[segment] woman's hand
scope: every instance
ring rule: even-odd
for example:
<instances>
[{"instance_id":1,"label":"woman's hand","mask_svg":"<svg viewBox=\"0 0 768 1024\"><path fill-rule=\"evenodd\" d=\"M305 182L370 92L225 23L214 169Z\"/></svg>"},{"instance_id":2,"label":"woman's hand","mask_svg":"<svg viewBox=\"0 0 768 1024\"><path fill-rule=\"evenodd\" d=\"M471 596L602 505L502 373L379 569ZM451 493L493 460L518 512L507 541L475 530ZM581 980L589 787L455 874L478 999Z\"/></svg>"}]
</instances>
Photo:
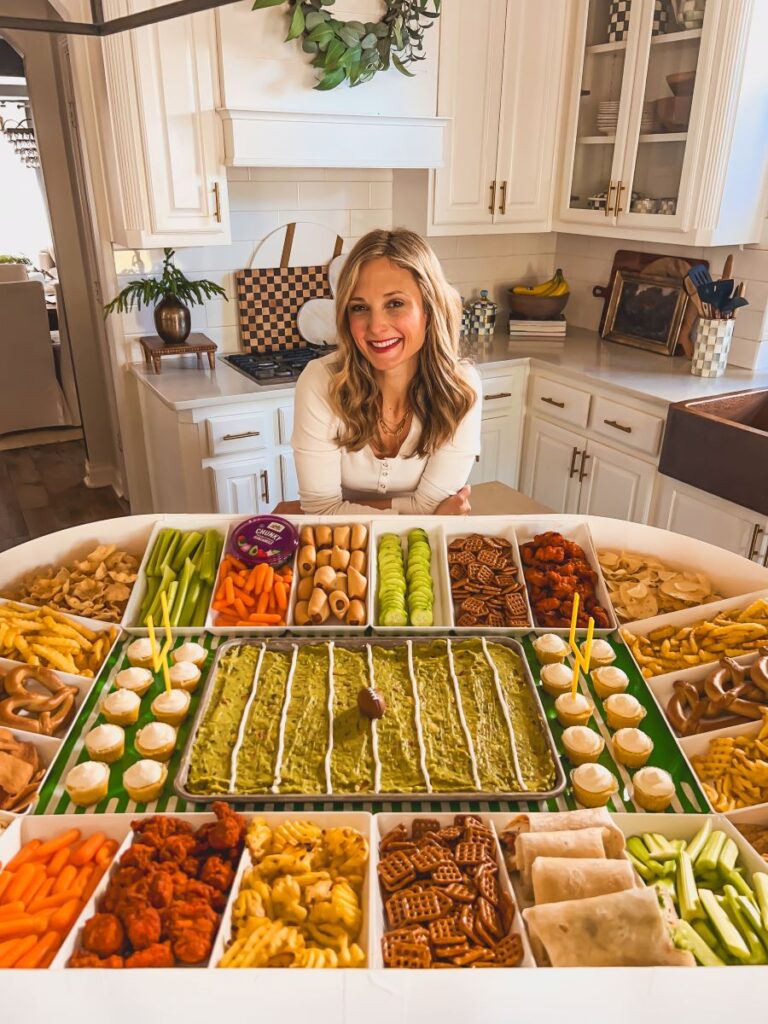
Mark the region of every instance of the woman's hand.
<instances>
[{"instance_id":1,"label":"woman's hand","mask_svg":"<svg viewBox=\"0 0 768 1024\"><path fill-rule=\"evenodd\" d=\"M453 495L443 500L436 508L434 514L439 515L468 515L471 511L470 499L471 487L467 484Z\"/></svg>"}]
</instances>

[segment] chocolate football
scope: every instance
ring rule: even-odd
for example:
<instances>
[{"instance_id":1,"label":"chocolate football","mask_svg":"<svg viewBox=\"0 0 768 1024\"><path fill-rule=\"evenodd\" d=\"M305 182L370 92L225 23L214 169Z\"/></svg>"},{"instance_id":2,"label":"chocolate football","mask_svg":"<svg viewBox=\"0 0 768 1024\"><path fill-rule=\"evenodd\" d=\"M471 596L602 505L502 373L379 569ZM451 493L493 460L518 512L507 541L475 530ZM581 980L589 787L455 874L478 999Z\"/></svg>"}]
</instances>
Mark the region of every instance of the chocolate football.
<instances>
[{"instance_id":1,"label":"chocolate football","mask_svg":"<svg viewBox=\"0 0 768 1024\"><path fill-rule=\"evenodd\" d=\"M361 714L370 719L378 719L382 717L386 710L386 704L382 695L371 688L362 688L358 693L357 703Z\"/></svg>"}]
</instances>

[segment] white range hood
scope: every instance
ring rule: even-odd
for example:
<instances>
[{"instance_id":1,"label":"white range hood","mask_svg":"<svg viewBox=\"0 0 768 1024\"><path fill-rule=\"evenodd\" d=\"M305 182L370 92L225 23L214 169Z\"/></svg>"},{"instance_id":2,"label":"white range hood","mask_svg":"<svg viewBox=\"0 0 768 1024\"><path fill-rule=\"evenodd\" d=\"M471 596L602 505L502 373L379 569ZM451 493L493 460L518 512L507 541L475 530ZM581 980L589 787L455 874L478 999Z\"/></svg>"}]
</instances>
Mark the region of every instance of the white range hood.
<instances>
[{"instance_id":1,"label":"white range hood","mask_svg":"<svg viewBox=\"0 0 768 1024\"><path fill-rule=\"evenodd\" d=\"M371 115L307 114L287 112L221 109L219 113L223 124L226 166L243 167L270 166L310 167L433 168L443 166L444 133L449 120L435 117L413 118Z\"/></svg>"},{"instance_id":2,"label":"white range hood","mask_svg":"<svg viewBox=\"0 0 768 1024\"><path fill-rule=\"evenodd\" d=\"M251 0L218 9L217 14L221 100L218 112L224 129L225 161L228 166L429 168L442 166L447 119L436 117L439 39L439 22L424 35L425 60L410 66L415 77L405 77L394 69L376 74L371 81L351 89L346 83L328 92L315 89L318 75L297 41L285 43L287 23L283 6L252 12ZM376 20L381 16L379 0L343 0L339 16Z\"/></svg>"}]
</instances>

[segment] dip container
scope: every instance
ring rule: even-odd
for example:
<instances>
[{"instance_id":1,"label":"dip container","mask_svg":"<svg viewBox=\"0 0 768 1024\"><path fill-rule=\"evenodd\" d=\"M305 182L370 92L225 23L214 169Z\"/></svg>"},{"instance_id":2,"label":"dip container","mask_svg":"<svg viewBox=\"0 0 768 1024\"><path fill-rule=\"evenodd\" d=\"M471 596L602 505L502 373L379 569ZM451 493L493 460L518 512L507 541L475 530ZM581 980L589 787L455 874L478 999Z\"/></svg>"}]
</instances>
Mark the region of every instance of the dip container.
<instances>
[{"instance_id":1,"label":"dip container","mask_svg":"<svg viewBox=\"0 0 768 1024\"><path fill-rule=\"evenodd\" d=\"M238 524L232 528L227 545L227 553L249 566L265 562L275 569L292 560L299 543L299 533L291 522L279 516L262 515L252 517Z\"/></svg>"}]
</instances>

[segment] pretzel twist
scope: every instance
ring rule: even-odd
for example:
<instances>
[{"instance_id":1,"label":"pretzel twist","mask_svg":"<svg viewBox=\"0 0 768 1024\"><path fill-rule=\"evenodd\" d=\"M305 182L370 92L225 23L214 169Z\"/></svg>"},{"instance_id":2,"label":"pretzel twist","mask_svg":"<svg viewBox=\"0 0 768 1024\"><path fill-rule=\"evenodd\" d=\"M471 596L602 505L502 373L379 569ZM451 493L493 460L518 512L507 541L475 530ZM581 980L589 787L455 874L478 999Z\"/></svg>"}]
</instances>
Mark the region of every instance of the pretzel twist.
<instances>
[{"instance_id":1,"label":"pretzel twist","mask_svg":"<svg viewBox=\"0 0 768 1024\"><path fill-rule=\"evenodd\" d=\"M704 688L707 697L721 712L730 711L742 717L753 719L761 719L764 705L758 701L747 699L746 694L752 691L749 667L742 666L729 658L723 658L718 667L705 679Z\"/></svg>"},{"instance_id":2,"label":"pretzel twist","mask_svg":"<svg viewBox=\"0 0 768 1024\"><path fill-rule=\"evenodd\" d=\"M11 727L44 735L52 735L66 724L74 713L78 688L63 682L57 674L51 670L40 666L19 666L8 673L2 682L7 696L0 703L0 722ZM34 682L47 691L47 695L30 687Z\"/></svg>"}]
</instances>

